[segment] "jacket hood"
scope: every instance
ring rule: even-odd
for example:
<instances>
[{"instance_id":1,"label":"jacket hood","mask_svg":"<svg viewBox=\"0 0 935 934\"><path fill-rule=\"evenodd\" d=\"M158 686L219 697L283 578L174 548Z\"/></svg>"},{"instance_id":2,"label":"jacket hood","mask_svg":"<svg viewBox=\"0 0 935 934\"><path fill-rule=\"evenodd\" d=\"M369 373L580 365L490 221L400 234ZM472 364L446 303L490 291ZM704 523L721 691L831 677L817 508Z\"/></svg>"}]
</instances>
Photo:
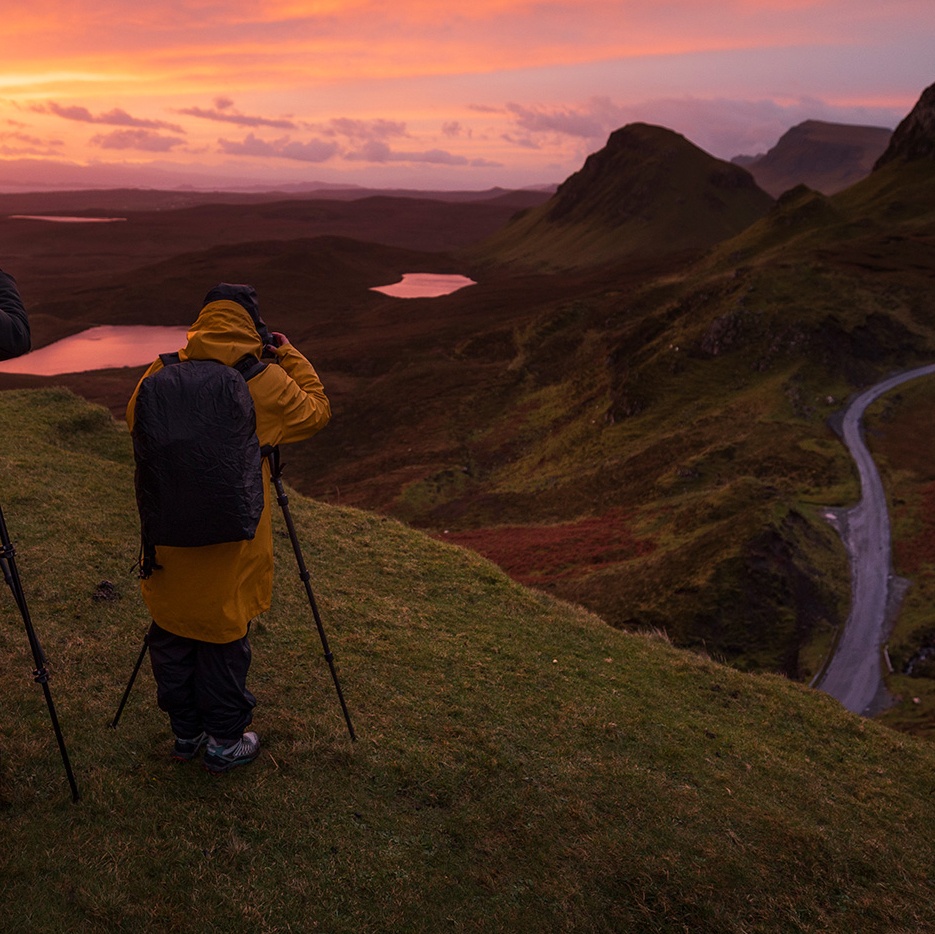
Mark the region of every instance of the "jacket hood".
<instances>
[{"instance_id":1,"label":"jacket hood","mask_svg":"<svg viewBox=\"0 0 935 934\"><path fill-rule=\"evenodd\" d=\"M203 307L198 317L187 333L188 341L182 353L183 358L198 359L213 359L233 366L247 354L259 358L262 354L264 346L256 325L247 310L239 303L232 300L212 300Z\"/></svg>"},{"instance_id":2,"label":"jacket hood","mask_svg":"<svg viewBox=\"0 0 935 934\"><path fill-rule=\"evenodd\" d=\"M270 335L266 325L260 314L257 293L251 285L243 284L219 283L208 292L203 301L205 306L215 301L222 300L229 300L237 303L246 310L254 324L264 347L271 342Z\"/></svg>"}]
</instances>

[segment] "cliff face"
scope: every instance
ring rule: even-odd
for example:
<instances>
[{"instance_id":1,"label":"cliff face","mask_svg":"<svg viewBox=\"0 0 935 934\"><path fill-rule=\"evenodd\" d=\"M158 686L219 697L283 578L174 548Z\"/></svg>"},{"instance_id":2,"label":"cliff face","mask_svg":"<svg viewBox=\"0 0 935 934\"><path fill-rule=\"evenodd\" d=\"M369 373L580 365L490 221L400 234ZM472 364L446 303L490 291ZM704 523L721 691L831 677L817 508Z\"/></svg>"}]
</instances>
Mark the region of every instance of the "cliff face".
<instances>
[{"instance_id":1,"label":"cliff face","mask_svg":"<svg viewBox=\"0 0 935 934\"><path fill-rule=\"evenodd\" d=\"M810 119L788 130L767 154L752 159L739 157L733 161L748 169L761 187L775 197L801 184L827 195L834 194L870 175L876 161L886 149L892 134L888 128L827 123Z\"/></svg>"},{"instance_id":2,"label":"cliff face","mask_svg":"<svg viewBox=\"0 0 935 934\"><path fill-rule=\"evenodd\" d=\"M889 146L874 166L875 170L885 165L896 162L908 162L926 159L935 159L935 83L924 91L914 108L899 125L893 135Z\"/></svg>"}]
</instances>

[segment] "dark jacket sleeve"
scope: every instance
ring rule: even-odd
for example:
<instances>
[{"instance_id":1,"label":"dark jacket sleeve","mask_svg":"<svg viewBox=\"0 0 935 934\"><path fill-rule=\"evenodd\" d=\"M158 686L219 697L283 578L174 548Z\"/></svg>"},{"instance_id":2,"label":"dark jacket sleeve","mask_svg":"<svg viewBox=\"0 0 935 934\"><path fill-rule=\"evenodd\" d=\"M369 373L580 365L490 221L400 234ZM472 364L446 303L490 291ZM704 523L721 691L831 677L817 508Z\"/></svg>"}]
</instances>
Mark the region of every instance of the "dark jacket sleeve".
<instances>
[{"instance_id":1,"label":"dark jacket sleeve","mask_svg":"<svg viewBox=\"0 0 935 934\"><path fill-rule=\"evenodd\" d=\"M0 360L19 356L29 351L31 345L29 324L27 314L13 277L0 270Z\"/></svg>"}]
</instances>

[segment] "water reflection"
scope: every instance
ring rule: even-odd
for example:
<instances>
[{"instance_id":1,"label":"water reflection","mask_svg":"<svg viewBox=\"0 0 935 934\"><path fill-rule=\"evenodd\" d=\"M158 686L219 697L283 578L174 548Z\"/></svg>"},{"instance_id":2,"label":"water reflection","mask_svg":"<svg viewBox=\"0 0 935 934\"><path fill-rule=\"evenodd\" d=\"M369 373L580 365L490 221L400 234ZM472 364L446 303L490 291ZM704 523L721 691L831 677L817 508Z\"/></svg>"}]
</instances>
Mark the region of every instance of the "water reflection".
<instances>
[{"instance_id":1,"label":"water reflection","mask_svg":"<svg viewBox=\"0 0 935 934\"><path fill-rule=\"evenodd\" d=\"M151 362L159 353L175 351L187 343L187 328L158 326L100 326L92 328L36 350L22 357L0 362L0 373L14 373L49 376L100 369L145 365Z\"/></svg>"},{"instance_id":2,"label":"water reflection","mask_svg":"<svg viewBox=\"0 0 935 934\"><path fill-rule=\"evenodd\" d=\"M370 289L395 298L424 298L435 297L450 294L464 287L477 283L466 276L422 273L411 273L403 275L402 281L389 285Z\"/></svg>"},{"instance_id":3,"label":"water reflection","mask_svg":"<svg viewBox=\"0 0 935 934\"><path fill-rule=\"evenodd\" d=\"M8 219L29 220L34 220L61 223L109 223L126 221L128 218L120 217L96 217L74 216L44 215L8 215Z\"/></svg>"}]
</instances>

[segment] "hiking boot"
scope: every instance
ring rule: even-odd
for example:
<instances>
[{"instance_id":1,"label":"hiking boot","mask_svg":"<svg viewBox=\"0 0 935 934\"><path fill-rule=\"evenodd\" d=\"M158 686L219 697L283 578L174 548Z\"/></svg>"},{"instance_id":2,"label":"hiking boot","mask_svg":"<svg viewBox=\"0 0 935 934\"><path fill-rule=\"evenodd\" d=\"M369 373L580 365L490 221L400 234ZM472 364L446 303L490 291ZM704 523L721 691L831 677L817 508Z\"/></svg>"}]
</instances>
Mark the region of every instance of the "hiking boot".
<instances>
[{"instance_id":1,"label":"hiking boot","mask_svg":"<svg viewBox=\"0 0 935 934\"><path fill-rule=\"evenodd\" d=\"M207 733L203 732L197 736L189 739L176 736L173 750L170 757L177 762L186 762L191 761L208 741Z\"/></svg>"},{"instance_id":2,"label":"hiking boot","mask_svg":"<svg viewBox=\"0 0 935 934\"><path fill-rule=\"evenodd\" d=\"M256 732L246 732L240 739L229 745L223 745L211 736L207 738L208 743L203 762L205 769L216 774L225 772L237 766L251 763L260 753L260 742Z\"/></svg>"}]
</instances>

